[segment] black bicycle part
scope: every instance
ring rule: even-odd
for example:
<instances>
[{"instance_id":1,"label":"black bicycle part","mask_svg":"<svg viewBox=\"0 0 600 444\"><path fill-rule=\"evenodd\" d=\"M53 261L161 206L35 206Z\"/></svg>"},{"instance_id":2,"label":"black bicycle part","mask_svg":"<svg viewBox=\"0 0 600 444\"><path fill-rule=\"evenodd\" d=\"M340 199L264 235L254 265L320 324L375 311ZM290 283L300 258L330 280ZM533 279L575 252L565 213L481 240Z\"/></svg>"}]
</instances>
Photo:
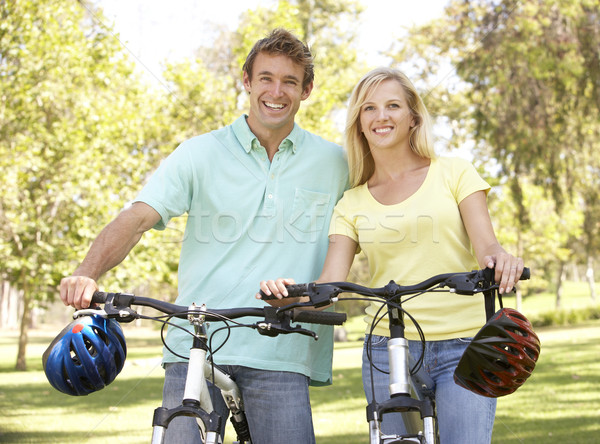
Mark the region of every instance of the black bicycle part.
<instances>
[{"instance_id":1,"label":"black bicycle part","mask_svg":"<svg viewBox=\"0 0 600 444\"><path fill-rule=\"evenodd\" d=\"M388 300L405 295L418 293L427 291L438 285L445 287L458 294L465 295L473 295L495 290L499 287L494 281L494 268L481 269L468 272L448 273L437 275L417 284L411 285L400 285L392 280L385 287L371 288L350 282L308 283L287 285L288 297L308 297L310 302L290 304L295 307L309 306L318 307L328 305L336 301L339 294L347 292L356 293L365 296L371 296ZM520 280L530 279L530 269L524 267ZM276 299L273 295L267 296L260 290L261 297L266 300Z\"/></svg>"},{"instance_id":2,"label":"black bicycle part","mask_svg":"<svg viewBox=\"0 0 600 444\"><path fill-rule=\"evenodd\" d=\"M222 420L220 415L215 411L208 413L201 409L197 401L184 400L180 406L169 409L162 407L156 408L154 412L152 426L160 426L167 429L172 420L180 416L194 417L200 419L204 424L206 428L206 432L220 433Z\"/></svg>"},{"instance_id":3,"label":"black bicycle part","mask_svg":"<svg viewBox=\"0 0 600 444\"><path fill-rule=\"evenodd\" d=\"M287 307L277 308L268 306L259 308L253 307L211 310L207 310L200 307L186 307L150 298L141 297L126 293L95 292L92 298L92 304L104 304L103 311L103 316L116 319L120 322L129 322L141 316L130 307L134 305L147 306L158 310L171 317L186 318L191 314L203 315L205 321L224 321L247 316L264 317L264 322L258 322L250 326L257 329L259 333L269 336L276 336L282 333L298 333L311 336L318 339L316 334L310 330L303 329L300 325L292 326L290 322L305 322L326 325L342 325L346 320L346 314L333 312L310 310L303 310ZM220 433L222 420L220 415L215 412L208 413L201 409L198 400L183 400L182 405L171 409L160 407L154 410L153 426L160 426L166 428L175 417L182 416L196 417L203 422L207 432ZM239 443L250 443L250 435L247 421L244 412L232 413L231 420ZM210 352L205 338L194 335L193 348L199 348Z\"/></svg>"},{"instance_id":4,"label":"black bicycle part","mask_svg":"<svg viewBox=\"0 0 600 444\"><path fill-rule=\"evenodd\" d=\"M243 317L258 317L273 316L285 319L289 316L290 322L307 322L315 324L332 325L342 325L346 320L346 314L333 312L313 310L301 310L289 307L283 307L276 309L268 307L247 307L223 309L214 309L202 310L199 306L195 313L204 315L206 321L212 322ZM137 317L137 313L131 309L131 305L137 305L151 307L171 316L179 318L186 319L190 313L189 307L174 304L150 298L142 297L127 293L118 293L96 292L92 298L92 304L103 304L107 317L116 319L120 322L129 322ZM284 328L280 333L296 332L294 330L288 330Z\"/></svg>"},{"instance_id":5,"label":"black bicycle part","mask_svg":"<svg viewBox=\"0 0 600 444\"><path fill-rule=\"evenodd\" d=\"M405 312L402 308L402 296L420 294L437 289L446 288L455 293L462 295L474 295L483 292L485 300L486 312L493 306L498 287L494 281L494 269L485 269L459 273L448 273L434 276L418 284L402 286L391 280L385 287L371 288L347 282L296 284L292 286L286 286L289 297L308 297L310 302L292 304L296 306L307 305L326 305L336 301L340 293L347 292L384 299L388 306L389 329L391 338L404 338L404 316ZM429 396L421 400L414 399L408 394L393 394L389 400L379 403L373 398L373 402L367 406L367 420L371 421L389 412L401 412L418 411L422 418L434 416L435 408L435 400ZM530 279L530 270L525 268L519 280ZM261 292L265 299L271 299L275 297L267 297ZM497 294L501 305L501 295Z\"/></svg>"}]
</instances>

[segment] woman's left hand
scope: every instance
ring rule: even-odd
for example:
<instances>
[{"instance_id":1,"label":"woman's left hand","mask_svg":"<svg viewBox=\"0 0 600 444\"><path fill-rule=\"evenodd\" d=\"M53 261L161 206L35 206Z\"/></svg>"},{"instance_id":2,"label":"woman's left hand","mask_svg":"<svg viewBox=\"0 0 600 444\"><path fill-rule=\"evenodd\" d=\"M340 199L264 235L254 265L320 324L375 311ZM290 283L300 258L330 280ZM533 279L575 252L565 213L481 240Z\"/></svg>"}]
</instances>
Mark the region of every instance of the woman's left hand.
<instances>
[{"instance_id":1,"label":"woman's left hand","mask_svg":"<svg viewBox=\"0 0 600 444\"><path fill-rule=\"evenodd\" d=\"M500 253L495 255L485 256L484 261L488 268L495 268L495 282L499 284L499 293L501 294L510 292L518 281L522 274L524 267L523 260L510 254L505 252Z\"/></svg>"}]
</instances>

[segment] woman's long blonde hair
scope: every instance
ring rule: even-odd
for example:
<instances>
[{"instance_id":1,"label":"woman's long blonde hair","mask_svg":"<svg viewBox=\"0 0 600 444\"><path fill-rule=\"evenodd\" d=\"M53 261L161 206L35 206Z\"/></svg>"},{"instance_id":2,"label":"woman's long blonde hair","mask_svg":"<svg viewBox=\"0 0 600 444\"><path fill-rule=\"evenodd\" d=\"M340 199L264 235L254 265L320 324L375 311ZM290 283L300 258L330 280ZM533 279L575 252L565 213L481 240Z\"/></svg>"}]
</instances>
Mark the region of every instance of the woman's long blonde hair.
<instances>
[{"instance_id":1,"label":"woman's long blonde hair","mask_svg":"<svg viewBox=\"0 0 600 444\"><path fill-rule=\"evenodd\" d=\"M430 116L422 100L411 81L400 71L395 69L382 67L373 70L366 74L358 83L351 94L347 116L345 134L345 144L348 155L350 182L351 188L365 183L373 175L375 166L374 161L367 140L362 132L360 124L360 114L362 106L368 99L372 91L382 82L386 80L396 80L402 87L415 125L410 129L409 140L410 146L414 153L424 158L432 159L436 157L433 146L432 126Z\"/></svg>"}]
</instances>

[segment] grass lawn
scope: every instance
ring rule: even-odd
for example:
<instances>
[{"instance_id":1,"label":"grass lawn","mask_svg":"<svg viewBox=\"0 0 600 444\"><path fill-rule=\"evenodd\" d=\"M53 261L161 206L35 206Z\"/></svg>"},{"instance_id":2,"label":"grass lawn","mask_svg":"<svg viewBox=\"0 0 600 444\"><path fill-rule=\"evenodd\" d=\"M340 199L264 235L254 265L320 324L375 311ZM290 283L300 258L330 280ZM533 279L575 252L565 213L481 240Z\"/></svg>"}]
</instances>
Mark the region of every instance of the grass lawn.
<instances>
[{"instance_id":1,"label":"grass lawn","mask_svg":"<svg viewBox=\"0 0 600 444\"><path fill-rule=\"evenodd\" d=\"M0 331L0 443L104 443L108 442L145 443L150 441L153 408L160 404L163 372L159 364L161 349L159 332L148 329L133 329L128 326L125 331L128 347L128 356L125 368L114 382L105 389L85 397L72 397L59 393L49 385L42 370L41 355L60 328L31 331L28 352L29 372L14 372L17 344L17 333L13 331ZM534 375L519 391L499 400L493 443L539 443L550 444L599 442L600 429L600 322L594 321L580 326L537 329L542 342L542 353ZM360 317L348 322L349 342L336 344L334 356L334 385L312 389L313 414L318 444L363 444L367 442L367 427L360 371L362 343L359 339L363 326ZM230 431L225 441L230 444L233 438Z\"/></svg>"}]
</instances>

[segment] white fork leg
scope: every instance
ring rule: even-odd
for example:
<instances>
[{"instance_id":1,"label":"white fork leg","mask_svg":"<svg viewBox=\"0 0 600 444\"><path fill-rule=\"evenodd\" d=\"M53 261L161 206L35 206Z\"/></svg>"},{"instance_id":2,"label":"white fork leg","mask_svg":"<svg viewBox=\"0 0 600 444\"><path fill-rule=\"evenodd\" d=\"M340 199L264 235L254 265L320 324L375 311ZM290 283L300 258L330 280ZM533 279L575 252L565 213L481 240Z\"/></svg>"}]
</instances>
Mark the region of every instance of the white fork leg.
<instances>
[{"instance_id":1,"label":"white fork leg","mask_svg":"<svg viewBox=\"0 0 600 444\"><path fill-rule=\"evenodd\" d=\"M153 431L151 443L154 444L163 444L164 442L164 438L166 430L164 427L160 426L154 426Z\"/></svg>"},{"instance_id":2,"label":"white fork leg","mask_svg":"<svg viewBox=\"0 0 600 444\"><path fill-rule=\"evenodd\" d=\"M377 417L377 413L374 413L375 418L369 422L369 444L381 444L381 423Z\"/></svg>"},{"instance_id":3,"label":"white fork leg","mask_svg":"<svg viewBox=\"0 0 600 444\"><path fill-rule=\"evenodd\" d=\"M424 427L424 434L426 441L427 444L436 444L435 437L435 431L434 422L432 417L427 417L423 419Z\"/></svg>"}]
</instances>

